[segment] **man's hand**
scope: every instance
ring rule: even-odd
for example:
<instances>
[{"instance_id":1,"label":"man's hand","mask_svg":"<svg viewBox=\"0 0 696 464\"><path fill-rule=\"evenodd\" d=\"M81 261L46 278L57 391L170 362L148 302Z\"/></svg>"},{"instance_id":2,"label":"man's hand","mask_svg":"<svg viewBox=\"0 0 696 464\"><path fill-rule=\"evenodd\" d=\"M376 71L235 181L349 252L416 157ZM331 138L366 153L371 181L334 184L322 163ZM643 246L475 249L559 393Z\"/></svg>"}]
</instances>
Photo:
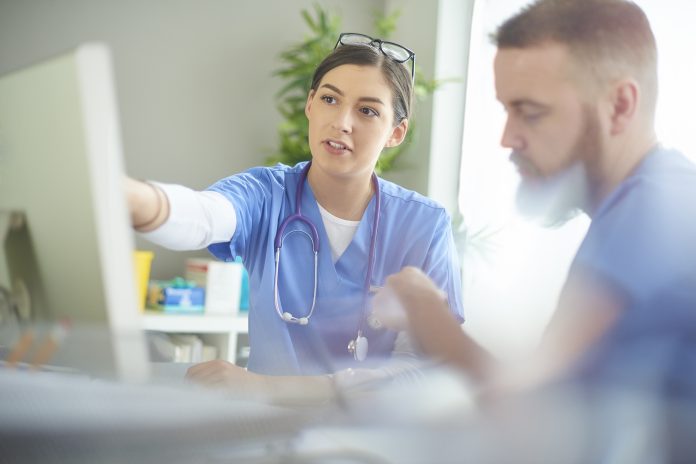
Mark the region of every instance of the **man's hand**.
<instances>
[{"instance_id":1,"label":"man's hand","mask_svg":"<svg viewBox=\"0 0 696 464\"><path fill-rule=\"evenodd\" d=\"M392 330L399 331L407 330L409 326L410 313L437 306L446 305L446 294L435 285L420 269L413 267L406 267L396 274L389 276L386 280L386 285L375 296L372 303L373 309L370 320L377 321L382 326Z\"/></svg>"},{"instance_id":2,"label":"man's hand","mask_svg":"<svg viewBox=\"0 0 696 464\"><path fill-rule=\"evenodd\" d=\"M416 267L407 267L386 279L385 286L373 300L375 318L384 317L383 326L397 330L407 328L414 341L424 353L434 359L462 370L476 378L483 378L493 361L485 350L463 331L459 322L451 311L446 296L426 274Z\"/></svg>"}]
</instances>

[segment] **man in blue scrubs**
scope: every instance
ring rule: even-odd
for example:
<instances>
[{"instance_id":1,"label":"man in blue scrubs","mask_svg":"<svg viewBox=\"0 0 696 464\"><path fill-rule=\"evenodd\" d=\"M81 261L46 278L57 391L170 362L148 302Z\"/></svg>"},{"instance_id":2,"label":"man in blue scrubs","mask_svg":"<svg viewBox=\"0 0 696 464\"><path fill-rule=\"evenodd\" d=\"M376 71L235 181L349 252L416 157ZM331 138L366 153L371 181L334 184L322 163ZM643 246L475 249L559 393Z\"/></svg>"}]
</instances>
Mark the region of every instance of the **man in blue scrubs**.
<instances>
[{"instance_id":1,"label":"man in blue scrubs","mask_svg":"<svg viewBox=\"0 0 696 464\"><path fill-rule=\"evenodd\" d=\"M465 335L447 311L434 311L438 305L445 309L441 294L419 270L409 269L386 280L407 311L411 332L425 351L489 382L493 379L515 388L533 387L564 379L576 385L631 388L671 397L696 397L696 166L679 152L660 145L653 126L657 96L657 49L650 26L641 8L625 0L539 0L502 24L496 32L495 82L497 97L508 113L501 144L511 150L510 159L518 168L522 180L518 194L519 208L555 224L572 215L574 210L582 210L593 219L575 258L537 355L514 373L503 372Z\"/></svg>"},{"instance_id":2,"label":"man in blue scrubs","mask_svg":"<svg viewBox=\"0 0 696 464\"><path fill-rule=\"evenodd\" d=\"M591 225L573 261L555 311L537 350L528 359L516 359L513 366L492 361L448 312L443 293L418 269L408 268L388 278L384 292L376 298L377 317L393 328L406 326L423 351L475 379L482 400L475 412L467 408L458 423L452 415L435 433L423 434L429 450L441 450L429 461L518 462L695 462L696 414L696 165L680 153L659 144L653 124L657 95L657 56L655 40L643 10L627 0L538 0L502 24L493 37L498 48L494 63L496 96L508 112L502 140L522 178L517 200L521 210L552 223L561 222L579 208L591 217ZM393 294L406 315L381 317L380 308L390 307Z\"/></svg>"}]
</instances>

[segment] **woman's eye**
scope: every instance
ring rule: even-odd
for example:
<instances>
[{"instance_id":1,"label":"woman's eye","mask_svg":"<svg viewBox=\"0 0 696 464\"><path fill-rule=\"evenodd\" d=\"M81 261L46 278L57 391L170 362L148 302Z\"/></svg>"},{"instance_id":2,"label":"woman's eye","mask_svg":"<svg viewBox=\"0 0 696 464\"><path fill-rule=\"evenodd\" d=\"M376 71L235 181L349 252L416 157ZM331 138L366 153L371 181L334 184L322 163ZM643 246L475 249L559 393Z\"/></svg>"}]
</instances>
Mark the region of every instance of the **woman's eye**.
<instances>
[{"instance_id":1,"label":"woman's eye","mask_svg":"<svg viewBox=\"0 0 696 464\"><path fill-rule=\"evenodd\" d=\"M361 107L359 111L363 114L369 116L379 116L379 113L373 109L368 107Z\"/></svg>"},{"instance_id":2,"label":"woman's eye","mask_svg":"<svg viewBox=\"0 0 696 464\"><path fill-rule=\"evenodd\" d=\"M323 101L329 104L332 104L336 102L336 100L333 96L327 95L325 95L320 98L323 100Z\"/></svg>"}]
</instances>

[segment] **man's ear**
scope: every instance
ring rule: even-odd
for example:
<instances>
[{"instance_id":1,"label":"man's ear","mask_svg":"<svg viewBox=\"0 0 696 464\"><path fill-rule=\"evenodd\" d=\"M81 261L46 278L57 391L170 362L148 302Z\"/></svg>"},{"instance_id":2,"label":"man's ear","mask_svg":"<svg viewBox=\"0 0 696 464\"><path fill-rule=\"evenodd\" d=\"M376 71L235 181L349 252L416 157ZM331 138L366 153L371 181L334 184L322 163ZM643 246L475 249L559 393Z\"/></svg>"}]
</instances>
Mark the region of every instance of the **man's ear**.
<instances>
[{"instance_id":1,"label":"man's ear","mask_svg":"<svg viewBox=\"0 0 696 464\"><path fill-rule=\"evenodd\" d=\"M311 89L308 95L305 107L305 114L307 118L309 118L309 114L311 107L315 91L314 89Z\"/></svg>"},{"instance_id":2,"label":"man's ear","mask_svg":"<svg viewBox=\"0 0 696 464\"><path fill-rule=\"evenodd\" d=\"M403 141L407 133L409 123L408 119L403 119L399 124L392 129L392 132L385 145L386 148L390 147L394 147L400 145Z\"/></svg>"},{"instance_id":3,"label":"man's ear","mask_svg":"<svg viewBox=\"0 0 696 464\"><path fill-rule=\"evenodd\" d=\"M610 107L611 111L610 124L610 131L611 135L616 135L624 132L636 116L640 95L640 88L637 82L631 79L624 79L616 83L613 88L610 95Z\"/></svg>"}]
</instances>

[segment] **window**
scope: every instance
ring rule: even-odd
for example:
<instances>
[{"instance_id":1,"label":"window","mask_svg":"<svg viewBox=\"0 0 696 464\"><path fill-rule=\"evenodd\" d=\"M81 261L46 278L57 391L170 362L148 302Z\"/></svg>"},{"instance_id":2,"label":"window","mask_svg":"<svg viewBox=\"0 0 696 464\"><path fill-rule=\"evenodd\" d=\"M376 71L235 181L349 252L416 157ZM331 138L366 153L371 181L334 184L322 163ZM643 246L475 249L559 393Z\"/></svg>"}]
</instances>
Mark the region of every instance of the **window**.
<instances>
[{"instance_id":1,"label":"window","mask_svg":"<svg viewBox=\"0 0 696 464\"><path fill-rule=\"evenodd\" d=\"M589 218L579 217L556 229L545 229L523 220L515 211L514 200L518 177L508 159L508 151L499 146L505 115L495 97L492 65L495 49L487 37L501 22L527 4L529 0L477 0L475 4L472 22L460 178L459 205L467 235L463 252L464 300L468 332L499 356L506 358L533 348L538 341L553 310L570 263L589 225ZM688 0L638 0L650 19L657 39L660 58L660 93L657 117L658 136L665 145L679 148L696 160L696 142L688 112L696 101L696 61L689 59L683 50L692 50L696 44L696 35L692 27L696 14L696 5Z\"/></svg>"},{"instance_id":2,"label":"window","mask_svg":"<svg viewBox=\"0 0 696 464\"><path fill-rule=\"evenodd\" d=\"M696 4L691 0L636 0L635 2L644 9L651 23L658 47L658 67L659 91L656 124L658 136L664 145L678 148L696 162L696 139L693 135L694 129L692 112L696 104L696 64L691 55L696 45L696 31L693 24L696 19Z\"/></svg>"}]
</instances>

